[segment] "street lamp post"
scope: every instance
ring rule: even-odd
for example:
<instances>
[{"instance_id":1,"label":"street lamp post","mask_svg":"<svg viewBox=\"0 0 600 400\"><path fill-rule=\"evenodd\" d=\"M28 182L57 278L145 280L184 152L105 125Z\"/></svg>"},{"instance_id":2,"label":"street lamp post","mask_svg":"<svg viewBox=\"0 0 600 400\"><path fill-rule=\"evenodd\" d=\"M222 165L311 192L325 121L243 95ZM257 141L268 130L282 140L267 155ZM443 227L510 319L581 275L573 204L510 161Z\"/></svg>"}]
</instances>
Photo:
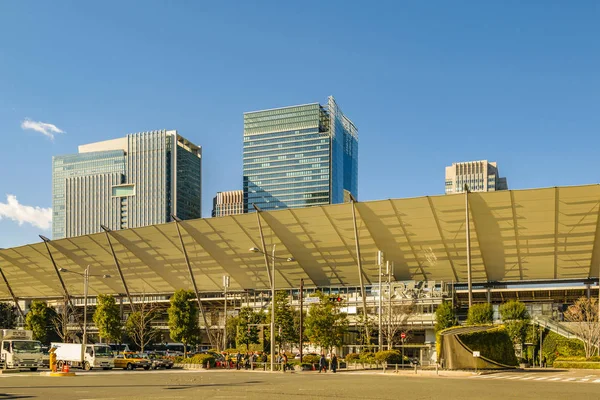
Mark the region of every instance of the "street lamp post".
<instances>
[{"instance_id":1,"label":"street lamp post","mask_svg":"<svg viewBox=\"0 0 600 400\"><path fill-rule=\"evenodd\" d=\"M111 276L107 274L101 275L90 275L89 271L90 267L88 264L83 274L78 272L69 270L64 268L58 268L59 272L64 273L73 273L82 276L84 279L84 285L83 289L84 299L84 316L82 344L82 361L84 356L87 343L87 303L88 297L89 277L91 276L105 278L110 278Z\"/></svg>"},{"instance_id":2,"label":"street lamp post","mask_svg":"<svg viewBox=\"0 0 600 400\"><path fill-rule=\"evenodd\" d=\"M274 370L274 365L275 333L275 263L276 259L284 260L288 262L296 261L292 258L284 258L275 256L275 249L276 247L274 243L272 250L271 259L271 294L272 296L271 301L272 303L270 327L270 341L271 363L270 368L272 373ZM268 257L270 256L259 249L255 247L249 249L250 252L261 253Z\"/></svg>"},{"instance_id":3,"label":"street lamp post","mask_svg":"<svg viewBox=\"0 0 600 400\"><path fill-rule=\"evenodd\" d=\"M229 286L230 282L230 278L228 275L224 275L223 277L224 295L224 322L223 343L223 350L226 350L227 346L227 289Z\"/></svg>"}]
</instances>

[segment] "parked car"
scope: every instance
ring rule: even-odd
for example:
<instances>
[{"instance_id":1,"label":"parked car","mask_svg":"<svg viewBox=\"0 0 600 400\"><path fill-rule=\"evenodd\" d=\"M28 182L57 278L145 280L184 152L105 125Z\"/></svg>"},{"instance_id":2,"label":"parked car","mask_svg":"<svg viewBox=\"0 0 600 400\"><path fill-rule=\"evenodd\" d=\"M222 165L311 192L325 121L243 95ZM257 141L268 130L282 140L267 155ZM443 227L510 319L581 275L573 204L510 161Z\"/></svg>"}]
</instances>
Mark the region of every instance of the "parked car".
<instances>
[{"instance_id":1,"label":"parked car","mask_svg":"<svg viewBox=\"0 0 600 400\"><path fill-rule=\"evenodd\" d=\"M142 368L146 370L149 370L151 366L151 361L147 358L140 354L136 353L125 353L116 355L114 359L114 368L121 368L131 370L138 368Z\"/></svg>"},{"instance_id":2,"label":"parked car","mask_svg":"<svg viewBox=\"0 0 600 400\"><path fill-rule=\"evenodd\" d=\"M172 359L167 358L159 354L153 352L149 352L144 356L150 361L152 370L153 369L164 368L168 369L172 368L174 364Z\"/></svg>"}]
</instances>

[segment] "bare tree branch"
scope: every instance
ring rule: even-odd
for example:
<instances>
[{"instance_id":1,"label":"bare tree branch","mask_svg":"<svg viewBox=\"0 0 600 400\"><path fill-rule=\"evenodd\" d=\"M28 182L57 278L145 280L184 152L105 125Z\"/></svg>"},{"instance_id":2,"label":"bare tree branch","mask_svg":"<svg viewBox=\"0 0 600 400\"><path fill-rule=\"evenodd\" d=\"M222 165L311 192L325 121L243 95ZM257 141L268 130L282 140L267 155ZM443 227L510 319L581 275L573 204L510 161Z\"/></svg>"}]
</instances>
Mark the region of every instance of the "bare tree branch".
<instances>
[{"instance_id":1,"label":"bare tree branch","mask_svg":"<svg viewBox=\"0 0 600 400\"><path fill-rule=\"evenodd\" d=\"M595 298L589 299L585 297L581 297L572 305L568 308L564 315L565 319L572 323L571 327L575 332L583 341L586 358L591 357L596 351L596 347L600 338L600 325L598 322L598 304Z\"/></svg>"}]
</instances>

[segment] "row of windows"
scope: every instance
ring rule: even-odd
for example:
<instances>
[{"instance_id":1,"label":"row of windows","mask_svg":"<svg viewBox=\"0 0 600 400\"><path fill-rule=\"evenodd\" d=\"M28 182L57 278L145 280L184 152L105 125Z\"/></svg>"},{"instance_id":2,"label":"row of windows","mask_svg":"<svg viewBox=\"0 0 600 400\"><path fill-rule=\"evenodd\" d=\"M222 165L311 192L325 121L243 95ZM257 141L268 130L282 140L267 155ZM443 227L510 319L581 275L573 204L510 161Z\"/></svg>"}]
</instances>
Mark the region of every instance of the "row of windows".
<instances>
[{"instance_id":1,"label":"row of windows","mask_svg":"<svg viewBox=\"0 0 600 400\"><path fill-rule=\"evenodd\" d=\"M287 161L283 161L281 162L266 163L258 164L254 164L250 166L245 167L244 170L246 172L251 173L251 171L259 170L263 170L265 168L274 169L278 171L293 169L295 170L305 168L324 168L328 167L329 163L327 161L322 164L318 163L307 165L301 164L297 162L295 163Z\"/></svg>"},{"instance_id":2,"label":"row of windows","mask_svg":"<svg viewBox=\"0 0 600 400\"><path fill-rule=\"evenodd\" d=\"M272 170L272 172L267 173L255 174L251 174L244 176L244 182L251 182L255 180L259 180L263 181L268 179L285 177L296 176L294 175L289 175L288 171L293 172L297 172L298 168L289 168L281 170ZM308 175L312 175L329 174L329 168L323 168L318 170L310 170Z\"/></svg>"},{"instance_id":3,"label":"row of windows","mask_svg":"<svg viewBox=\"0 0 600 400\"><path fill-rule=\"evenodd\" d=\"M247 193L270 193L284 190L289 191L297 190L300 191L305 191L308 187L312 190L329 190L329 183L321 180L317 181L298 182L285 184L280 184L272 186L264 185L266 186L255 186L253 185L247 188Z\"/></svg>"},{"instance_id":4,"label":"row of windows","mask_svg":"<svg viewBox=\"0 0 600 400\"><path fill-rule=\"evenodd\" d=\"M326 145L305 145L289 146L285 147L282 145L275 145L275 147L271 148L273 146L267 146L270 148L251 150L253 151L244 150L244 158L247 158L249 156L257 156L278 155L284 152L304 152L316 150L328 150L330 146Z\"/></svg>"},{"instance_id":5,"label":"row of windows","mask_svg":"<svg viewBox=\"0 0 600 400\"><path fill-rule=\"evenodd\" d=\"M286 133L286 135L276 134L264 134L259 136L245 137L243 145L244 148L274 144L318 140L322 143L329 143L329 138L315 132L306 134L292 134Z\"/></svg>"},{"instance_id":6,"label":"row of windows","mask_svg":"<svg viewBox=\"0 0 600 400\"><path fill-rule=\"evenodd\" d=\"M275 152L274 154L265 156L260 153L253 157L244 157L243 161L245 165L251 164L255 162L261 162L275 160L285 159L290 160L306 158L313 157L327 157L329 160L329 150L315 149L302 152L291 151L293 150L282 152Z\"/></svg>"},{"instance_id":7,"label":"row of windows","mask_svg":"<svg viewBox=\"0 0 600 400\"><path fill-rule=\"evenodd\" d=\"M249 180L247 185L252 186L252 185L265 187L268 186L276 186L281 184L294 183L298 183L304 181L310 181L321 180L321 175L313 174L314 175L304 176L300 179L298 177L278 178L270 178L272 179L267 178L254 181L255 180Z\"/></svg>"}]
</instances>

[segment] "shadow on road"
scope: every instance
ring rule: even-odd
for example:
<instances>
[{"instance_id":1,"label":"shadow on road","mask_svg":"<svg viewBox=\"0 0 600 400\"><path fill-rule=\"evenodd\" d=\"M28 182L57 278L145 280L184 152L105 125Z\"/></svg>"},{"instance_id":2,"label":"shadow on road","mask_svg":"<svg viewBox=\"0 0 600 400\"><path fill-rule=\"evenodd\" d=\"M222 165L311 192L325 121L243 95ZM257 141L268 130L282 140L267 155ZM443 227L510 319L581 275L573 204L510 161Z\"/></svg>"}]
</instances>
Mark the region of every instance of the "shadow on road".
<instances>
[{"instance_id":1,"label":"shadow on road","mask_svg":"<svg viewBox=\"0 0 600 400\"><path fill-rule=\"evenodd\" d=\"M159 387L168 390L177 390L195 388L222 387L232 387L266 383L262 381L246 381L248 382L226 383L188 384L177 385L161 384L119 385L72 385L50 386L51 385L43 386L28 386L27 389L62 389L66 387L71 388L113 388L117 389L121 388L150 387ZM4 394L0 393L0 400L6 399L23 398L32 398L30 397L14 397L14 395ZM8 387L4 386L2 390L13 389L23 390L23 386Z\"/></svg>"}]
</instances>

